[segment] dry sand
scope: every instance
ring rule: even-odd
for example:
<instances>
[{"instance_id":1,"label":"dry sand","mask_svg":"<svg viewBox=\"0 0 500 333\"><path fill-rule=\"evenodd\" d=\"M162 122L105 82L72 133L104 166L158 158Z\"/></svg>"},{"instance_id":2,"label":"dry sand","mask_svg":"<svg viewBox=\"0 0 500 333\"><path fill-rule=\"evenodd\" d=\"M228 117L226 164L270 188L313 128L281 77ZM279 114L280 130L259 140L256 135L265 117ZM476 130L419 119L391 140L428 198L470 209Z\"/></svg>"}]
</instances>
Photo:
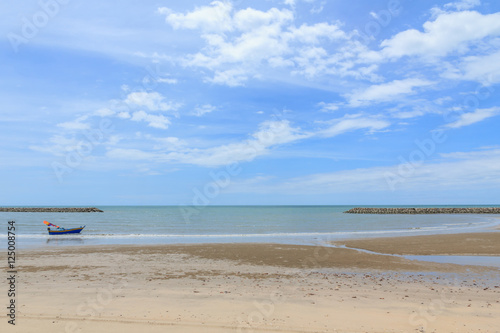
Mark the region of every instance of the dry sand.
<instances>
[{"instance_id":1,"label":"dry sand","mask_svg":"<svg viewBox=\"0 0 500 333\"><path fill-rule=\"evenodd\" d=\"M267 244L209 244L182 246L97 246L51 250L23 251L19 253L17 311L16 327L8 325L5 316L0 325L1 332L244 332L498 332L500 312L500 282L498 270L481 267L418 262L390 256L361 253L354 250L322 247ZM7 291L7 282L2 278L1 288ZM3 291L3 303L8 302Z\"/></svg>"}]
</instances>

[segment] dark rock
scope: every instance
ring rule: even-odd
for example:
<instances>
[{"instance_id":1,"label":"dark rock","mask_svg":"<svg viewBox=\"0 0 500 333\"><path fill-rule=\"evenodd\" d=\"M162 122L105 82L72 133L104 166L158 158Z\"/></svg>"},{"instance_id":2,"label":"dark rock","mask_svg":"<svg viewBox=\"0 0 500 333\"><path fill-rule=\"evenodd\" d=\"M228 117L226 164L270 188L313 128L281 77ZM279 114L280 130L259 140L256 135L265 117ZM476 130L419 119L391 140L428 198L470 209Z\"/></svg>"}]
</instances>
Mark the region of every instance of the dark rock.
<instances>
[{"instance_id":1,"label":"dark rock","mask_svg":"<svg viewBox=\"0 0 500 333\"><path fill-rule=\"evenodd\" d=\"M357 207L344 212L344 213L357 214L500 214L500 207L468 207L454 208L450 207L442 208L415 208L411 207L407 208L397 208Z\"/></svg>"},{"instance_id":2,"label":"dark rock","mask_svg":"<svg viewBox=\"0 0 500 333\"><path fill-rule=\"evenodd\" d=\"M87 213L98 212L104 212L98 208L92 207L78 207L74 208L68 207L61 208L49 207L0 207L0 212L50 212L79 213L83 212Z\"/></svg>"}]
</instances>

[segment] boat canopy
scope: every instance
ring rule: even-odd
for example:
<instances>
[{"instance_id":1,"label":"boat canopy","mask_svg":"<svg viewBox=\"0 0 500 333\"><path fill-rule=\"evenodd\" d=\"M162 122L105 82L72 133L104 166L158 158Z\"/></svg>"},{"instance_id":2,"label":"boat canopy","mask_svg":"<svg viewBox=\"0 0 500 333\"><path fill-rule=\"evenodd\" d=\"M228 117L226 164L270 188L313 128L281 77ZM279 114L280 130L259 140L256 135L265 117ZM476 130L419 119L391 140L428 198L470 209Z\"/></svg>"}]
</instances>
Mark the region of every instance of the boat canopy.
<instances>
[{"instance_id":1,"label":"boat canopy","mask_svg":"<svg viewBox=\"0 0 500 333\"><path fill-rule=\"evenodd\" d=\"M49 221L43 221L43 223L50 227L51 226L55 227L60 229L61 227L58 226L48 222Z\"/></svg>"}]
</instances>

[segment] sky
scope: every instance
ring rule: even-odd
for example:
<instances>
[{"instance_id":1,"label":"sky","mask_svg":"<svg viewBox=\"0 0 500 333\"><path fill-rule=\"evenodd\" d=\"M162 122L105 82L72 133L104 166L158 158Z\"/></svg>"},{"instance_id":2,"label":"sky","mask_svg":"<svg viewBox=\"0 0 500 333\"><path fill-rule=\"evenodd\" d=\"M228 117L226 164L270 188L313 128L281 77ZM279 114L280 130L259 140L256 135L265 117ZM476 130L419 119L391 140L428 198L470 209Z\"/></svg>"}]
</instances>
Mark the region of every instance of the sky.
<instances>
[{"instance_id":1,"label":"sky","mask_svg":"<svg viewBox=\"0 0 500 333\"><path fill-rule=\"evenodd\" d=\"M160 1L31 0L0 3L0 139L0 206L25 205L245 205L335 205L500 204L500 2L492 0L424 1L396 0L352 0Z\"/></svg>"}]
</instances>

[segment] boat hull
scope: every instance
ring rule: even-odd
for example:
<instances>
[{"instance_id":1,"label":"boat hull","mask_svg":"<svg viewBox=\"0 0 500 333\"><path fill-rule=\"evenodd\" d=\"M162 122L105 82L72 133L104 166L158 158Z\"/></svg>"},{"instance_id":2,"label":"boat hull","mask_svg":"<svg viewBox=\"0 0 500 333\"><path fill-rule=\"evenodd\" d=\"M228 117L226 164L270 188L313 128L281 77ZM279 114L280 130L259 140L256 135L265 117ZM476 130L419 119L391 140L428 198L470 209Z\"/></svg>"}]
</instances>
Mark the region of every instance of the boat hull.
<instances>
[{"instance_id":1,"label":"boat hull","mask_svg":"<svg viewBox=\"0 0 500 333\"><path fill-rule=\"evenodd\" d=\"M71 234L77 234L81 232L85 227L85 226L83 227L75 228L63 230L49 230L49 235L54 235Z\"/></svg>"}]
</instances>

